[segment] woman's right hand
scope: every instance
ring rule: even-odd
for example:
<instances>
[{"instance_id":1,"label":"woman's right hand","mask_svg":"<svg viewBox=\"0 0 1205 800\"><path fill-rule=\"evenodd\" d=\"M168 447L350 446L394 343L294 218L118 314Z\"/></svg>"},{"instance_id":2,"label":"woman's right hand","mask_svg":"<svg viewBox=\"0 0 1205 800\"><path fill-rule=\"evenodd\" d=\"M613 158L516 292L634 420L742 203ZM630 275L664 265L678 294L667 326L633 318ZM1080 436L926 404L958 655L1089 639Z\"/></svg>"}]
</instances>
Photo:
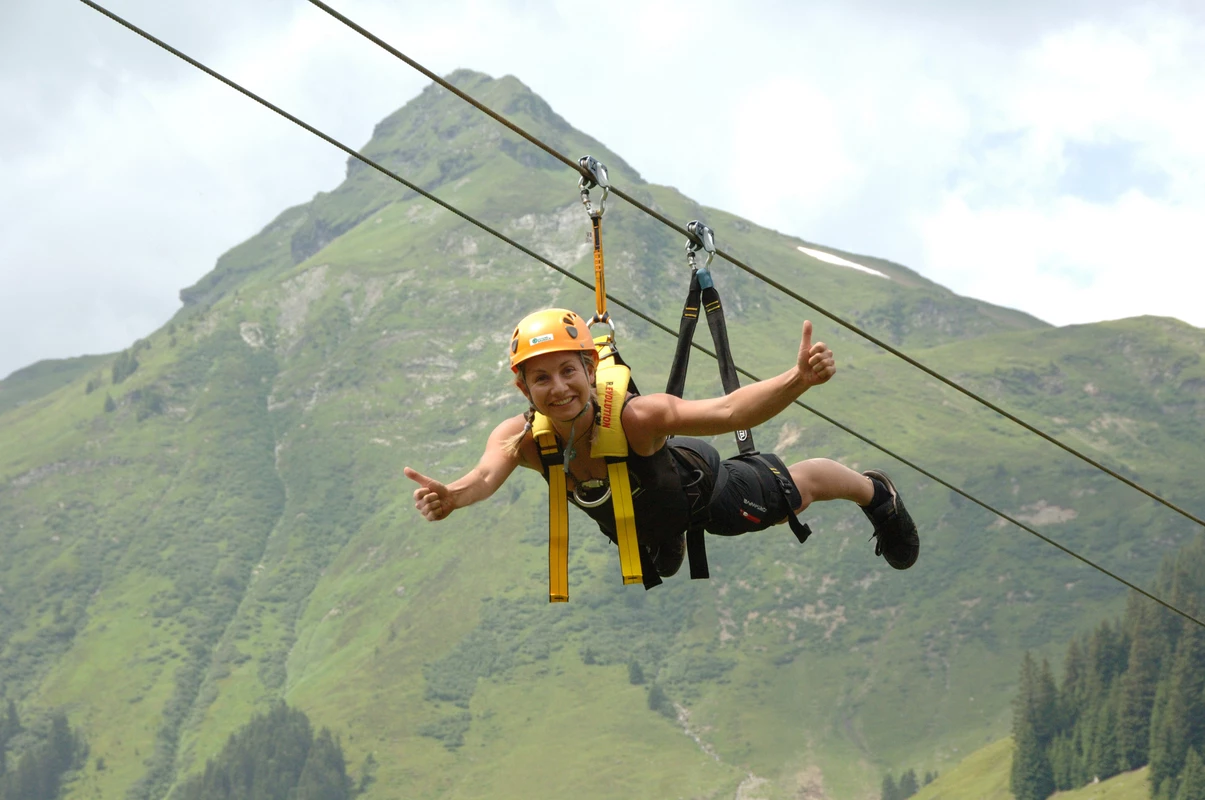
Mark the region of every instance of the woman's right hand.
<instances>
[{"instance_id":1,"label":"woman's right hand","mask_svg":"<svg viewBox=\"0 0 1205 800\"><path fill-rule=\"evenodd\" d=\"M446 485L422 474L408 467L404 467L404 475L419 484L419 488L414 490L415 507L427 521L438 521L446 518L453 509L451 494Z\"/></svg>"}]
</instances>

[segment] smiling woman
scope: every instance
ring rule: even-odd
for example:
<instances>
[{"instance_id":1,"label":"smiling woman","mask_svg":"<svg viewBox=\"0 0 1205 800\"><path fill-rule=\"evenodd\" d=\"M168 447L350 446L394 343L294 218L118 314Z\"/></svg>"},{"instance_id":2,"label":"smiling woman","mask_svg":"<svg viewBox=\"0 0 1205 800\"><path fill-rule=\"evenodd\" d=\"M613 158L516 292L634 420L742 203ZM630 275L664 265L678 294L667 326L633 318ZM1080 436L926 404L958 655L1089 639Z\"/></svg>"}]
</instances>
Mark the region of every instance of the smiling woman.
<instances>
[{"instance_id":1,"label":"smiling woman","mask_svg":"<svg viewBox=\"0 0 1205 800\"><path fill-rule=\"evenodd\" d=\"M405 475L420 485L414 492L415 506L427 521L444 520L454 511L490 497L519 466L541 472L553 492L564 491L625 554L624 514L633 519L640 567L634 573L648 588L678 571L684 559L687 529L698 526L715 535L734 536L789 522L801 540L809 534L795 517L813 502L840 499L856 502L873 524L876 550L895 569L908 569L916 560L920 546L916 529L889 477L874 469L861 474L828 459L809 459L787 467L776 455L755 454L722 460L710 444L690 437L715 435L751 428L774 417L808 389L826 383L837 372L832 352L823 342L812 343L812 323L805 321L796 363L779 376L744 386L722 397L691 401L670 394L634 395L609 378L599 390L599 356L585 320L568 309L549 309L526 316L512 332L509 355L516 388L529 400L529 411L501 422L490 435L478 465L449 485L405 467ZM584 444L617 434L623 439L621 459ZM567 591L552 590L552 600L567 600ZM621 460L625 469L618 473L614 467Z\"/></svg>"}]
</instances>

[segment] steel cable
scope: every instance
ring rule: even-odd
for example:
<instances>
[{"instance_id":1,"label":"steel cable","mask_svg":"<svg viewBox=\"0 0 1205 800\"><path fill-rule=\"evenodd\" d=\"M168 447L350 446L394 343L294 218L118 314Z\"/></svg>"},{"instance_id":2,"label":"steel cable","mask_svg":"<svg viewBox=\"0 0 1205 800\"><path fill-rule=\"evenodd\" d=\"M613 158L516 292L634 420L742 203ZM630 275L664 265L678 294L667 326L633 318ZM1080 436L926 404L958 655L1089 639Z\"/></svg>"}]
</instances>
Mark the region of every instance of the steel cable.
<instances>
[{"instance_id":1,"label":"steel cable","mask_svg":"<svg viewBox=\"0 0 1205 800\"><path fill-rule=\"evenodd\" d=\"M396 181L514 248L592 291L593 285L413 183L263 98L91 0L79 0L83 3L117 23L313 134L384 175ZM1204 628L1204 622L1009 515L796 398L795 404L872 447L906 465L939 484L1169 610ZM618 306L676 339L678 333L609 293L607 297ZM715 359L717 354L692 341L692 347ZM762 379L738 366L738 372L754 382Z\"/></svg>"},{"instance_id":2,"label":"steel cable","mask_svg":"<svg viewBox=\"0 0 1205 800\"><path fill-rule=\"evenodd\" d=\"M845 328L1025 429L1205 528L1205 519L1199 517L1067 444L878 338L849 321L808 299L721 249L715 253L735 266L804 305L809 307ZM308 0L314 5L401 60L424 75L585 177L590 178L577 162L561 153L456 87L321 0ZM609 191L683 236L691 238L684 228L612 184Z\"/></svg>"}]
</instances>

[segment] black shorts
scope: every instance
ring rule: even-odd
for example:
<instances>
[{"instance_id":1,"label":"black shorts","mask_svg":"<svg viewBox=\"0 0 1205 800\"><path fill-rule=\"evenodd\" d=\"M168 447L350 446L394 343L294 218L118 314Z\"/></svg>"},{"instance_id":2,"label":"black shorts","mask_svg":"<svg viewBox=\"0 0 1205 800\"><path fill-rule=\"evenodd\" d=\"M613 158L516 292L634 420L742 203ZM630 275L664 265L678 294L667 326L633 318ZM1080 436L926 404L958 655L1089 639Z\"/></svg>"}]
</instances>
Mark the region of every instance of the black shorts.
<instances>
[{"instance_id":1,"label":"black shorts","mask_svg":"<svg viewBox=\"0 0 1205 800\"><path fill-rule=\"evenodd\" d=\"M710 520L706 526L707 532L718 535L731 536L762 530L786 520L790 513L803 504L802 497L790 476L788 468L776 454L760 454L725 459L720 465L709 506Z\"/></svg>"}]
</instances>

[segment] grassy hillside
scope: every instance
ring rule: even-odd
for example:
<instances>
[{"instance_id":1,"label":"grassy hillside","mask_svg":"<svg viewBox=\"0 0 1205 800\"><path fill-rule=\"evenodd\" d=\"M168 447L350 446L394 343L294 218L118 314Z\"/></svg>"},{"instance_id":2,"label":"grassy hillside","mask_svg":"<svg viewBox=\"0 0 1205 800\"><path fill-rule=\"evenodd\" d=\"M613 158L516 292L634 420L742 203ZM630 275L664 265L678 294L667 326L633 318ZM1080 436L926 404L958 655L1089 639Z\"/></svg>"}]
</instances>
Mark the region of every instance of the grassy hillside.
<instances>
[{"instance_id":1,"label":"grassy hillside","mask_svg":"<svg viewBox=\"0 0 1205 800\"><path fill-rule=\"evenodd\" d=\"M932 783L922 788L913 796L914 800L965 800L970 797L979 800L1013 800L1008 788L1012 749L1012 739L1002 739L968 755L962 762ZM1143 768L1077 790L1057 793L1051 796L1051 800L1148 800L1147 768Z\"/></svg>"},{"instance_id":2,"label":"grassy hillside","mask_svg":"<svg viewBox=\"0 0 1205 800\"><path fill-rule=\"evenodd\" d=\"M71 384L79 378L88 374L111 359L112 355L87 355L73 358L41 361L16 371L0 381L0 413L49 394L62 387Z\"/></svg>"},{"instance_id":3,"label":"grassy hillside","mask_svg":"<svg viewBox=\"0 0 1205 800\"><path fill-rule=\"evenodd\" d=\"M137 352L138 370L85 394L86 375L0 416L0 686L27 714L64 707L91 743L90 767L70 786L69 797L159 798L221 748L229 734L280 697L339 734L354 774L372 754L378 771L367 797L507 798L561 791L579 796L789 797L872 798L885 770L941 769L1006 734L1019 654L1030 648L1057 660L1069 635L1122 608L1122 588L798 408L756 431L758 445L791 460L820 455L891 470L923 532L922 560L903 574L875 559L865 518L850 506L808 510L816 535L802 548L786 529L709 543L713 580L673 579L652 592L620 585L614 549L577 514L571 518L571 603L547 604L544 487L537 475L516 476L494 499L430 526L413 511L403 465L449 480L472 466L491 427L523 408L502 355L514 319L548 303L588 310L593 295L375 173L352 163L341 186L281 215L182 294L184 309ZM900 266L874 262L887 279L814 260L795 249L802 243L646 183L599 143L570 128L517 80L457 72L457 84L566 151L601 157L617 183L676 220L707 219L727 250L1106 459L1200 511L1205 503L1195 476L1205 458L1191 443L1205 406L1200 359L1205 333L1173 321L1141 319L1066 330L955 295ZM1140 582L1192 532L1190 525L814 315L841 362L837 379L803 399ZM364 151L580 275L592 276L575 176L434 87L379 124ZM686 275L679 237L616 201L603 221L610 290L676 328ZM729 267L716 265L738 363L766 377L792 364L805 309ZM618 311L621 347L645 392L664 384L673 340ZM718 392L713 365L697 356L688 395ZM648 680L631 683L632 663Z\"/></svg>"}]
</instances>

